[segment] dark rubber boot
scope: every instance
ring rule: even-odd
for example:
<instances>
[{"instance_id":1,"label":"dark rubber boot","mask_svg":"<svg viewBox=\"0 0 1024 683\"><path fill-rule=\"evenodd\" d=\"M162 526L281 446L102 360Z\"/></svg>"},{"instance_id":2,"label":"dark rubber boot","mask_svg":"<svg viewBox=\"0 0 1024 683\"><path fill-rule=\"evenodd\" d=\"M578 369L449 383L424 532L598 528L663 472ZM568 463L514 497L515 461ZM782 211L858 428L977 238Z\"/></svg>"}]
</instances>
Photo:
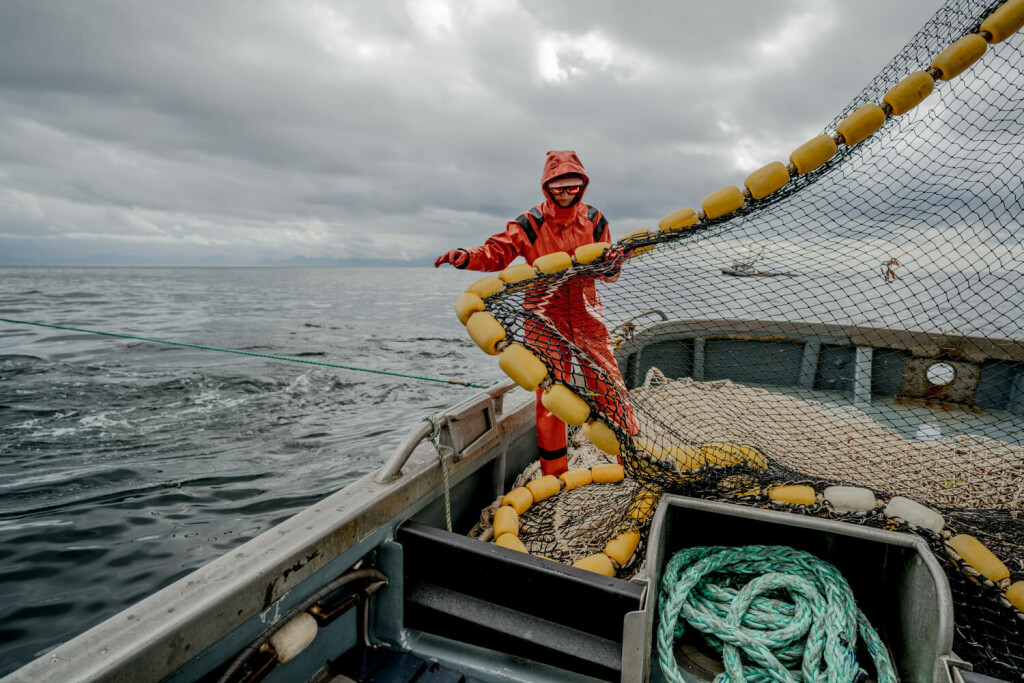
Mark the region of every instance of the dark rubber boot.
<instances>
[{"instance_id":1,"label":"dark rubber boot","mask_svg":"<svg viewBox=\"0 0 1024 683\"><path fill-rule=\"evenodd\" d=\"M559 457L550 459L544 458L540 459L542 474L545 475L549 475L558 476L568 470L566 454Z\"/></svg>"}]
</instances>

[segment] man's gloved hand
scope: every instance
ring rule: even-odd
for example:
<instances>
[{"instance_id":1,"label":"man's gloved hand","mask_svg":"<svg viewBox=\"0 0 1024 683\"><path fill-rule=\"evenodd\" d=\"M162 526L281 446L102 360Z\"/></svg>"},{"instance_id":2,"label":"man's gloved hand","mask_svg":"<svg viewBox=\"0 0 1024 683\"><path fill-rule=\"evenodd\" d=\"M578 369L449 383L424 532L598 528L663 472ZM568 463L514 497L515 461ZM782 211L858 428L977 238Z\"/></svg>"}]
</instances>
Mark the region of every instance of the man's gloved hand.
<instances>
[{"instance_id":1,"label":"man's gloved hand","mask_svg":"<svg viewBox=\"0 0 1024 683\"><path fill-rule=\"evenodd\" d=\"M620 244L615 244L604 253L603 260L604 269L599 277L604 280L610 282L614 282L618 277L622 267L627 258L624 247Z\"/></svg>"},{"instance_id":2,"label":"man's gloved hand","mask_svg":"<svg viewBox=\"0 0 1024 683\"><path fill-rule=\"evenodd\" d=\"M469 263L469 255L466 250L461 248L448 251L437 258L434 265L437 268L446 263L450 264L459 269L465 269Z\"/></svg>"}]
</instances>

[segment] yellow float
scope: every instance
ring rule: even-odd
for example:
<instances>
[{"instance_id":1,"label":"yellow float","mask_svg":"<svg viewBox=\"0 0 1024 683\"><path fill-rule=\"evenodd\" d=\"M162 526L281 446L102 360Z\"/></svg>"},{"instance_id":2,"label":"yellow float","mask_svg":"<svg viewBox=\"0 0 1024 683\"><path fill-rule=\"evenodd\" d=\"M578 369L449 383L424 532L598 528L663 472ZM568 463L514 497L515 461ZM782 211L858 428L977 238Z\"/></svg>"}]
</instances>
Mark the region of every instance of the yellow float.
<instances>
[{"instance_id":1,"label":"yellow float","mask_svg":"<svg viewBox=\"0 0 1024 683\"><path fill-rule=\"evenodd\" d=\"M823 134L813 138L796 149L790 156L790 161L798 174L806 174L818 168L828 161L836 154L838 147L833 137Z\"/></svg>"},{"instance_id":2,"label":"yellow float","mask_svg":"<svg viewBox=\"0 0 1024 683\"><path fill-rule=\"evenodd\" d=\"M552 274L570 269L572 266L572 258L567 252L556 252L537 258L532 265L542 274Z\"/></svg>"},{"instance_id":3,"label":"yellow float","mask_svg":"<svg viewBox=\"0 0 1024 683\"><path fill-rule=\"evenodd\" d=\"M744 184L751 197L756 200L761 199L779 190L789 182L790 176L786 166L779 162L772 162L754 172L747 177Z\"/></svg>"},{"instance_id":4,"label":"yellow float","mask_svg":"<svg viewBox=\"0 0 1024 683\"><path fill-rule=\"evenodd\" d=\"M505 269L499 273L498 278L504 282L510 284L526 281L537 277L537 270L532 266L524 263L511 266Z\"/></svg>"},{"instance_id":5,"label":"yellow float","mask_svg":"<svg viewBox=\"0 0 1024 683\"><path fill-rule=\"evenodd\" d=\"M578 426L585 423L590 414L590 408L584 400L563 384L554 384L541 395L542 404L545 408L569 425Z\"/></svg>"},{"instance_id":6,"label":"yellow float","mask_svg":"<svg viewBox=\"0 0 1024 683\"><path fill-rule=\"evenodd\" d=\"M920 71L909 75L887 92L883 99L883 103L889 107L892 115L897 116L906 113L921 103L934 90L934 79L930 73L924 71Z\"/></svg>"},{"instance_id":7,"label":"yellow float","mask_svg":"<svg viewBox=\"0 0 1024 683\"><path fill-rule=\"evenodd\" d=\"M853 146L863 141L875 132L884 124L886 117L885 111L879 106L875 104L867 104L859 108L843 119L837 127L837 131L846 146Z\"/></svg>"},{"instance_id":8,"label":"yellow float","mask_svg":"<svg viewBox=\"0 0 1024 683\"><path fill-rule=\"evenodd\" d=\"M769 499L788 504L809 506L815 504L816 500L816 494L813 487L806 485L784 485L772 487L768 492Z\"/></svg>"},{"instance_id":9,"label":"yellow float","mask_svg":"<svg viewBox=\"0 0 1024 683\"><path fill-rule=\"evenodd\" d=\"M475 313L486 309L480 296L472 292L465 292L457 298L455 306L457 317L463 325L467 324L469 318Z\"/></svg>"},{"instance_id":10,"label":"yellow float","mask_svg":"<svg viewBox=\"0 0 1024 683\"><path fill-rule=\"evenodd\" d=\"M584 437L605 453L612 455L619 455L620 451L620 445L617 437L615 433L608 425L601 421L597 420L592 420L584 424L582 429Z\"/></svg>"},{"instance_id":11,"label":"yellow float","mask_svg":"<svg viewBox=\"0 0 1024 683\"><path fill-rule=\"evenodd\" d=\"M993 44L1001 42L1024 26L1024 0L1009 0L1000 6L982 22L979 30L990 35L988 42Z\"/></svg>"},{"instance_id":12,"label":"yellow float","mask_svg":"<svg viewBox=\"0 0 1024 683\"><path fill-rule=\"evenodd\" d=\"M474 293L482 299L485 299L504 290L505 283L497 277L490 276L481 279L475 282L466 289L466 292Z\"/></svg>"},{"instance_id":13,"label":"yellow float","mask_svg":"<svg viewBox=\"0 0 1024 683\"><path fill-rule=\"evenodd\" d=\"M959 534L951 538L948 543L965 562L983 576L993 582L998 582L1010 576L1009 569L987 548L975 537L965 534Z\"/></svg>"},{"instance_id":14,"label":"yellow float","mask_svg":"<svg viewBox=\"0 0 1024 683\"><path fill-rule=\"evenodd\" d=\"M511 343L503 349L499 358L499 367L520 386L528 391L534 391L548 375L547 367L543 363L535 354L525 347L517 343Z\"/></svg>"},{"instance_id":15,"label":"yellow float","mask_svg":"<svg viewBox=\"0 0 1024 683\"><path fill-rule=\"evenodd\" d=\"M984 55L988 45L987 41L979 34L969 34L950 45L933 60L931 67L939 72L938 79L948 81L963 72Z\"/></svg>"},{"instance_id":16,"label":"yellow float","mask_svg":"<svg viewBox=\"0 0 1024 683\"><path fill-rule=\"evenodd\" d=\"M745 198L741 190L734 186L729 186L718 191L706 197L702 202L702 209L708 220L713 220L724 216L734 212L744 206Z\"/></svg>"},{"instance_id":17,"label":"yellow float","mask_svg":"<svg viewBox=\"0 0 1024 683\"><path fill-rule=\"evenodd\" d=\"M664 233L679 231L699 224L700 220L699 216L696 210L690 207L686 207L669 214L662 218L658 224L659 230Z\"/></svg>"},{"instance_id":18,"label":"yellow float","mask_svg":"<svg viewBox=\"0 0 1024 683\"><path fill-rule=\"evenodd\" d=\"M506 339L506 331L490 312L476 312L471 315L466 325L468 334L482 351L491 355L497 355L500 351L498 345Z\"/></svg>"},{"instance_id":19,"label":"yellow float","mask_svg":"<svg viewBox=\"0 0 1024 683\"><path fill-rule=\"evenodd\" d=\"M575 250L574 254L575 262L579 265L587 265L599 259L611 247L610 243L604 242L597 242L592 244L582 245Z\"/></svg>"}]
</instances>

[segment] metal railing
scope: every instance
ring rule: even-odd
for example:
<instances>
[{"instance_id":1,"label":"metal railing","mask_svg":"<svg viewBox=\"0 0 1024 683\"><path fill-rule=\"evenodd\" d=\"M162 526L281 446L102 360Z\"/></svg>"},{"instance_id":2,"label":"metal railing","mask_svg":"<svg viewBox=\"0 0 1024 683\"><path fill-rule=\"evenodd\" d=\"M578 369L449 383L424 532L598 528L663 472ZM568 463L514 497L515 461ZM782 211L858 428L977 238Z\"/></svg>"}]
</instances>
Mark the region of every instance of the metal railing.
<instances>
[{"instance_id":1,"label":"metal railing","mask_svg":"<svg viewBox=\"0 0 1024 683\"><path fill-rule=\"evenodd\" d=\"M434 435L435 425L444 433L443 440L449 443L458 440L451 437L450 428L453 423L473 413L485 412L490 415L488 428L478 438L488 435L495 426L495 413L500 413L501 407L494 405L510 390L517 386L513 380L505 380L440 415L426 416L408 433L389 459L377 472L374 479L377 483L384 484L392 482L401 476L403 467L419 444L432 435L437 439L441 435ZM460 452L473 443L475 440L468 443L454 443L455 458L458 459Z\"/></svg>"}]
</instances>

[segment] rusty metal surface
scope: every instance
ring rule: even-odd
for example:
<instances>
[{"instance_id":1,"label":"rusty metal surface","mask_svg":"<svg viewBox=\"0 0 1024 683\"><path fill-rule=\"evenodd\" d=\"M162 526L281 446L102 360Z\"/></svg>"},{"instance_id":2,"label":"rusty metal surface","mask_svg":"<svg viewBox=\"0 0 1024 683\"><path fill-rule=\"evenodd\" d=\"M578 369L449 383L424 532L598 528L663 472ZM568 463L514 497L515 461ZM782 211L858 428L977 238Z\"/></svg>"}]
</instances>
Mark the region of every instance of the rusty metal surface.
<instances>
[{"instance_id":1,"label":"rusty metal surface","mask_svg":"<svg viewBox=\"0 0 1024 683\"><path fill-rule=\"evenodd\" d=\"M928 399L943 402L972 404L981 372L981 364L940 359L929 357L913 357L908 359L905 364L899 393L899 397ZM948 366L954 372L952 380L944 384L933 383L928 377L928 371L933 366Z\"/></svg>"},{"instance_id":2,"label":"rusty metal surface","mask_svg":"<svg viewBox=\"0 0 1024 683\"><path fill-rule=\"evenodd\" d=\"M850 341L858 346L870 346L906 350L920 356L943 356L969 362L980 362L987 359L1015 361L1024 360L1024 342L1016 340L976 337L950 333L942 334L933 334L919 331L861 327L850 327Z\"/></svg>"}]
</instances>

